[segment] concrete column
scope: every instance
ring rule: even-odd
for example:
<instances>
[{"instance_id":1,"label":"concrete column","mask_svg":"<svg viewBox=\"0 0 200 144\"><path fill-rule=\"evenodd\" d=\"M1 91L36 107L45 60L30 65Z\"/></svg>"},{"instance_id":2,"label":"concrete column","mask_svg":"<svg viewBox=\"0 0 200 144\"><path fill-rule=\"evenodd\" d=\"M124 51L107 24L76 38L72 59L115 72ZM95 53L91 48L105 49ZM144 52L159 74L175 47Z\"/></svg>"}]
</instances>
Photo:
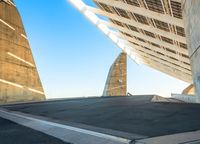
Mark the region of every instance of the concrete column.
<instances>
[{"instance_id":1,"label":"concrete column","mask_svg":"<svg viewBox=\"0 0 200 144\"><path fill-rule=\"evenodd\" d=\"M127 90L127 57L126 53L122 52L117 58L115 61L112 65L109 72L105 86L103 94L103 96L126 96Z\"/></svg>"},{"instance_id":2,"label":"concrete column","mask_svg":"<svg viewBox=\"0 0 200 144\"><path fill-rule=\"evenodd\" d=\"M193 78L194 83L195 85L197 102L200 103L200 0L182 0L183 16L185 26L187 41L189 53L189 55L191 63Z\"/></svg>"},{"instance_id":3,"label":"concrete column","mask_svg":"<svg viewBox=\"0 0 200 144\"><path fill-rule=\"evenodd\" d=\"M29 101L35 101L44 100L45 98L43 89L37 70L29 44L20 15L17 9L14 4L10 1L4 1L0 0L0 103L9 103Z\"/></svg>"}]
</instances>

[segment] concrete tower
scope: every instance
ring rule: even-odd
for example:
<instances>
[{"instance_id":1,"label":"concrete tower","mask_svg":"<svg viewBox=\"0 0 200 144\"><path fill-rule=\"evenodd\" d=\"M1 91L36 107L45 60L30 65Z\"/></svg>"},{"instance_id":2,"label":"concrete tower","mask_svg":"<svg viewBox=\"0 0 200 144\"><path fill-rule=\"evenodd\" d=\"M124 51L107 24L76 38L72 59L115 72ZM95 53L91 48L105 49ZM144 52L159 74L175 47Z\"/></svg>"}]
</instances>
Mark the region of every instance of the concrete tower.
<instances>
[{"instance_id":1,"label":"concrete tower","mask_svg":"<svg viewBox=\"0 0 200 144\"><path fill-rule=\"evenodd\" d=\"M186 35L188 47L189 55L192 71L192 75L195 87L196 95L196 102L200 103L200 18L199 20L200 14L200 0L182 0L182 5L184 22L186 31Z\"/></svg>"},{"instance_id":2,"label":"concrete tower","mask_svg":"<svg viewBox=\"0 0 200 144\"><path fill-rule=\"evenodd\" d=\"M41 100L45 99L43 88L38 74L32 54L24 28L19 14L13 1L11 0L0 0L0 103L5 103L16 102Z\"/></svg>"},{"instance_id":3,"label":"concrete tower","mask_svg":"<svg viewBox=\"0 0 200 144\"><path fill-rule=\"evenodd\" d=\"M110 68L106 83L103 94L103 96L126 96L127 90L127 54L122 52L117 58Z\"/></svg>"}]
</instances>

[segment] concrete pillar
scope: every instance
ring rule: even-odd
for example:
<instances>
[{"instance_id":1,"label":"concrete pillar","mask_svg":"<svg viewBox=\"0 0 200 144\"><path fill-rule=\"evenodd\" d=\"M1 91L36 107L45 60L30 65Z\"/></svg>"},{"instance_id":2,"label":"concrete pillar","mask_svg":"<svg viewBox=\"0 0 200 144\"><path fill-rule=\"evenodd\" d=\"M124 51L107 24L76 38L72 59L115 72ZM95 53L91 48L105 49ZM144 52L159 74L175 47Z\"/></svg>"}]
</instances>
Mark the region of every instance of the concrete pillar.
<instances>
[{"instance_id":1,"label":"concrete pillar","mask_svg":"<svg viewBox=\"0 0 200 144\"><path fill-rule=\"evenodd\" d=\"M189 55L191 63L193 78L194 83L196 91L196 100L199 104L200 102L200 0L182 0L183 17L185 26L187 42L188 45Z\"/></svg>"},{"instance_id":2,"label":"concrete pillar","mask_svg":"<svg viewBox=\"0 0 200 144\"><path fill-rule=\"evenodd\" d=\"M126 96L127 90L127 54L122 52L117 58L110 68L109 72L105 86L103 94L103 96Z\"/></svg>"},{"instance_id":3,"label":"concrete pillar","mask_svg":"<svg viewBox=\"0 0 200 144\"><path fill-rule=\"evenodd\" d=\"M0 0L0 103L9 103L29 101L37 101L45 99L45 97L43 89L37 70L28 41L21 19L20 15L16 8L14 2L5 0L4 1Z\"/></svg>"}]
</instances>

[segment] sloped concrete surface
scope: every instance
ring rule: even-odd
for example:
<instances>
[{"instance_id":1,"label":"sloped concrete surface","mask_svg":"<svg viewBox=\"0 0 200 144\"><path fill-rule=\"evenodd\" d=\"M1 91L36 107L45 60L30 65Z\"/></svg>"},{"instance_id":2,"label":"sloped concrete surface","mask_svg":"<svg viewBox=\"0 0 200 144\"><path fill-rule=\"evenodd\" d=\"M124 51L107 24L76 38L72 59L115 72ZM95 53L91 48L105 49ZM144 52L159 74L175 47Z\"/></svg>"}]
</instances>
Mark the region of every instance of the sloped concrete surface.
<instances>
[{"instance_id":1,"label":"sloped concrete surface","mask_svg":"<svg viewBox=\"0 0 200 144\"><path fill-rule=\"evenodd\" d=\"M65 142L64 142L56 138L45 134L34 130L20 125L5 119L1 118L0 119L0 143L3 144L70 144Z\"/></svg>"},{"instance_id":2,"label":"sloped concrete surface","mask_svg":"<svg viewBox=\"0 0 200 144\"><path fill-rule=\"evenodd\" d=\"M131 140L123 138L96 132L94 131L87 130L74 127L70 126L43 120L41 119L35 118L31 116L28 116L24 114L11 111L6 111L8 110L1 109L0 112L0 117L16 122L16 123L33 129L51 136L53 136L64 141L65 142L69 142L75 144L129 144ZM42 143L42 140L41 142L38 143ZM22 138L22 136L19 137ZM48 142L51 143L51 141Z\"/></svg>"},{"instance_id":3,"label":"sloped concrete surface","mask_svg":"<svg viewBox=\"0 0 200 144\"><path fill-rule=\"evenodd\" d=\"M200 108L200 104L173 103L169 102L152 102L153 95L149 96L133 96L129 97L99 98L86 98L76 99L62 100L47 102L25 104L5 106L4 108L11 110L18 111L35 115L46 117L52 119L54 119L68 123L75 123L87 125L102 128L108 129L140 135L150 137L154 137L179 133L195 131L200 129L200 115L198 115Z\"/></svg>"}]
</instances>

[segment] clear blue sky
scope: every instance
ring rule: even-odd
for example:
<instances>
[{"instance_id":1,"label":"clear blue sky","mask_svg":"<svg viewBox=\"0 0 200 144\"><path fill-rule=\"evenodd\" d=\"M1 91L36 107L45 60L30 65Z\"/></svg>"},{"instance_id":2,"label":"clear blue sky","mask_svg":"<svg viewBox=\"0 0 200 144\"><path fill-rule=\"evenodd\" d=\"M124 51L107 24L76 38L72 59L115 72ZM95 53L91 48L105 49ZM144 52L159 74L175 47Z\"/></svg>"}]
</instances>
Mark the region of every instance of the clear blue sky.
<instances>
[{"instance_id":1,"label":"clear blue sky","mask_svg":"<svg viewBox=\"0 0 200 144\"><path fill-rule=\"evenodd\" d=\"M93 25L73 7L69 3L67 0L14 0L22 17L25 28L34 56L40 76L47 98L53 98L89 96L99 96L102 94L108 71L115 58L117 57L121 50L114 45L108 38ZM134 63L135 62L128 58L128 91L133 94L156 94L164 96L168 96L172 93L180 93L188 84L166 75L148 67ZM91 4L90 0L84 0L89 4Z\"/></svg>"}]
</instances>

